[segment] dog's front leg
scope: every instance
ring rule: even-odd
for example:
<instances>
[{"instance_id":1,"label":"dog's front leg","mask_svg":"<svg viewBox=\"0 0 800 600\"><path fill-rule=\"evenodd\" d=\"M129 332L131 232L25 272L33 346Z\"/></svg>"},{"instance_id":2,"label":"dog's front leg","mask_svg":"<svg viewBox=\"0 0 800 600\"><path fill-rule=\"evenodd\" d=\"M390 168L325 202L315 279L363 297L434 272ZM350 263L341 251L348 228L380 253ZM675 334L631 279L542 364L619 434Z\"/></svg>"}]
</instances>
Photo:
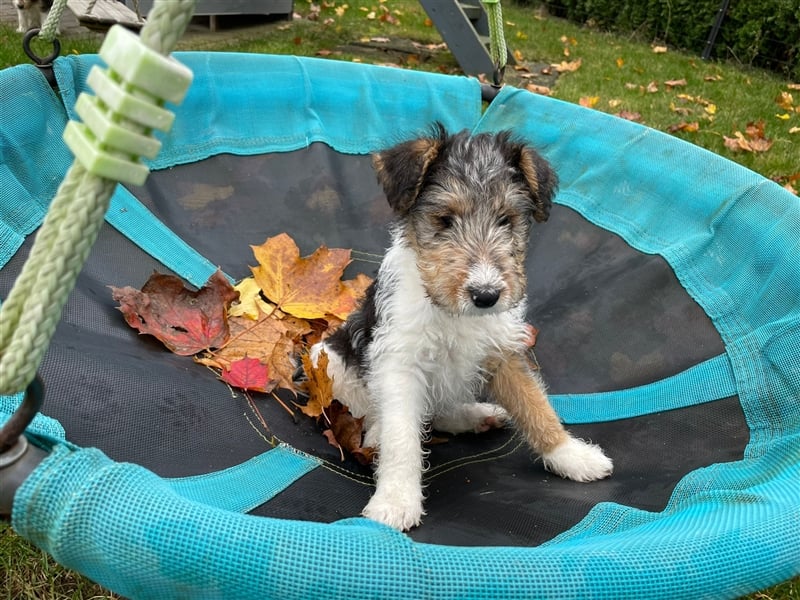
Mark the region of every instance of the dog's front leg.
<instances>
[{"instance_id":1,"label":"dog's front leg","mask_svg":"<svg viewBox=\"0 0 800 600\"><path fill-rule=\"evenodd\" d=\"M545 468L564 478L585 482L603 478L611 474L613 467L612 462L598 446L573 437L566 431L550 403L538 373L534 372L521 354L507 354L494 368L494 376L491 381L490 387L496 401L506 408L516 423L526 436L531 447L541 455Z\"/></svg>"},{"instance_id":2,"label":"dog's front leg","mask_svg":"<svg viewBox=\"0 0 800 600\"><path fill-rule=\"evenodd\" d=\"M423 374L410 367L404 367L396 361L383 359L377 364L373 363L368 387L376 414L378 451L377 466L375 472L376 490L363 512L364 516L403 531L418 525L423 514L422 478L423 464L422 435L424 431L426 386Z\"/></svg>"}]
</instances>

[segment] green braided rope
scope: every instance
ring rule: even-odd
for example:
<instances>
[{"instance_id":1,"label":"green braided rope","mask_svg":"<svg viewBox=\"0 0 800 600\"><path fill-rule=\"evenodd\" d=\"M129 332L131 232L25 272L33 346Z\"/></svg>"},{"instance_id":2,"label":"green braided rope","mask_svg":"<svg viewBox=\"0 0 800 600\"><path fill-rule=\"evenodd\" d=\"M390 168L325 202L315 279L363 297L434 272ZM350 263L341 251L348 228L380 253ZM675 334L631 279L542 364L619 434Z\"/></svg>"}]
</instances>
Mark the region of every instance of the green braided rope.
<instances>
[{"instance_id":1,"label":"green braided rope","mask_svg":"<svg viewBox=\"0 0 800 600\"><path fill-rule=\"evenodd\" d=\"M501 5L499 0L481 0L484 7L487 13L490 37L490 54L497 71L501 74L507 63L507 48L504 34L502 10ZM499 84L501 82L497 81L495 83Z\"/></svg>"},{"instance_id":2,"label":"green braided rope","mask_svg":"<svg viewBox=\"0 0 800 600\"><path fill-rule=\"evenodd\" d=\"M61 315L61 311L101 228L116 182L92 175L76 160L67 173L52 203L21 273L0 310L0 396L24 391L34 378ZM165 55L171 52L191 19L196 0L157 0L141 33L143 44Z\"/></svg>"},{"instance_id":3,"label":"green braided rope","mask_svg":"<svg viewBox=\"0 0 800 600\"><path fill-rule=\"evenodd\" d=\"M55 39L62 14L67 4L67 0L53 0L53 3L47 18L41 27L37 37L45 42L52 43Z\"/></svg>"}]
</instances>

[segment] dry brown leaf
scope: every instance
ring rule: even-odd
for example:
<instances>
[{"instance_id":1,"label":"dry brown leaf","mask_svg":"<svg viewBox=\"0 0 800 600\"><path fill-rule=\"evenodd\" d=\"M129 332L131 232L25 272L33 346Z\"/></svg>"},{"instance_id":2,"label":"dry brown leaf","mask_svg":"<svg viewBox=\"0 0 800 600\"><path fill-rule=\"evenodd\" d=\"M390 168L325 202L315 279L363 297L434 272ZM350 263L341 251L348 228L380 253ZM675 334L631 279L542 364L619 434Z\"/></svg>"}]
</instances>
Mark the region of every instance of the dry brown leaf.
<instances>
[{"instance_id":1,"label":"dry brown leaf","mask_svg":"<svg viewBox=\"0 0 800 600\"><path fill-rule=\"evenodd\" d=\"M670 133L674 133L680 131L691 133L696 133L699 129L699 122L687 122L683 121L681 122L670 126L666 129Z\"/></svg>"}]
</instances>

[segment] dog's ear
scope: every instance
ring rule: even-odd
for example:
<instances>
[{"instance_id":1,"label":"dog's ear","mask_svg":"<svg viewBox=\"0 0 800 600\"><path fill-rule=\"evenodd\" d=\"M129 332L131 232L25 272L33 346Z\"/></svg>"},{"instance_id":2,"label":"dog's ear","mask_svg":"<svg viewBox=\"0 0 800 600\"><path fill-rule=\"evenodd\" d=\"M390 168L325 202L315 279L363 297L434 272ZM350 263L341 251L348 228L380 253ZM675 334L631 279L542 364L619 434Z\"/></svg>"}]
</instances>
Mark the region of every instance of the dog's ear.
<instances>
[{"instance_id":1,"label":"dog's ear","mask_svg":"<svg viewBox=\"0 0 800 600\"><path fill-rule=\"evenodd\" d=\"M382 186L392 209L399 215L406 215L417 200L425 175L433 162L437 157L447 135L441 125L437 129L438 135L432 135L405 142L373 156L373 165L376 171L379 182Z\"/></svg>"},{"instance_id":2,"label":"dog's ear","mask_svg":"<svg viewBox=\"0 0 800 600\"><path fill-rule=\"evenodd\" d=\"M518 163L519 169L530 191L533 202L533 217L538 222L545 222L548 218L558 184L557 176L549 163L536 152L532 147L522 145L520 149Z\"/></svg>"}]
</instances>

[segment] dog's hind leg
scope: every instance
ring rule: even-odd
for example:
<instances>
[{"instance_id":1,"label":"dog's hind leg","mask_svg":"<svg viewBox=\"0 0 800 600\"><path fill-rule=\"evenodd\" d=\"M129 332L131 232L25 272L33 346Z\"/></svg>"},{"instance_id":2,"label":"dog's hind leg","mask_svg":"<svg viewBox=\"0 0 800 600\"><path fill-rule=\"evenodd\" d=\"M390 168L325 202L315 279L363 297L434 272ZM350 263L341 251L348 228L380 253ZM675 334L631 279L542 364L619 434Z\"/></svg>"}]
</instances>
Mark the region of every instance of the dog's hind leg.
<instances>
[{"instance_id":1,"label":"dog's hind leg","mask_svg":"<svg viewBox=\"0 0 800 600\"><path fill-rule=\"evenodd\" d=\"M573 437L566 431L550 403L541 380L536 372L532 370L522 355L508 354L494 366L494 375L490 383L490 389L495 399L509 411L517 427L523 431L530 445L542 458L545 468L562 477L584 482L603 478L611 474L613 468L612 461L605 455L600 447Z\"/></svg>"}]
</instances>

